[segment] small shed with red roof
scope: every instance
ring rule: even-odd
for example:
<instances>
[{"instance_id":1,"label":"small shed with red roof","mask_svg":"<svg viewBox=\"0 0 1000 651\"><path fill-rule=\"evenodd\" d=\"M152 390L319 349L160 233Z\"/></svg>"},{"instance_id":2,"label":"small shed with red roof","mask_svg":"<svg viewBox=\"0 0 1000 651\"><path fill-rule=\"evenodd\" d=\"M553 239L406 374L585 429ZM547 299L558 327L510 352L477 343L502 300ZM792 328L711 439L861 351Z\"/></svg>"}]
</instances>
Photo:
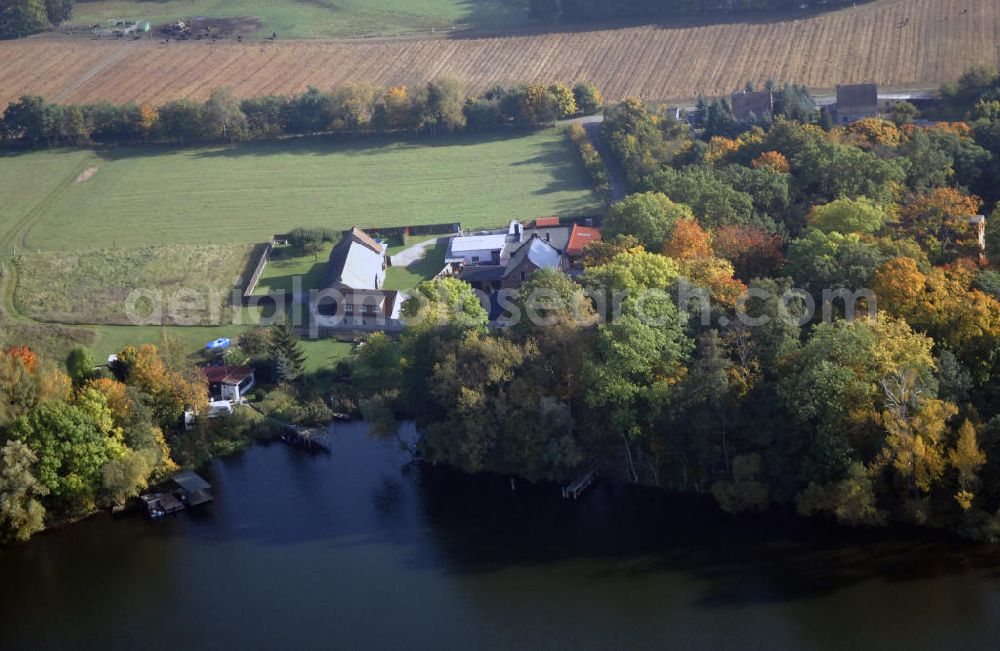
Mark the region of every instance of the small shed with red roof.
<instances>
[{"instance_id":1,"label":"small shed with red roof","mask_svg":"<svg viewBox=\"0 0 1000 651\"><path fill-rule=\"evenodd\" d=\"M602 241L601 229L595 227L581 226L574 223L570 236L569 242L565 252L571 263L575 263L583 256L584 250L591 243Z\"/></svg>"},{"instance_id":2,"label":"small shed with red roof","mask_svg":"<svg viewBox=\"0 0 1000 651\"><path fill-rule=\"evenodd\" d=\"M227 400L235 402L240 402L242 396L254 386L255 376L253 367L247 366L219 365L221 366L210 366L203 368L203 372L209 384L209 392L212 400Z\"/></svg>"}]
</instances>

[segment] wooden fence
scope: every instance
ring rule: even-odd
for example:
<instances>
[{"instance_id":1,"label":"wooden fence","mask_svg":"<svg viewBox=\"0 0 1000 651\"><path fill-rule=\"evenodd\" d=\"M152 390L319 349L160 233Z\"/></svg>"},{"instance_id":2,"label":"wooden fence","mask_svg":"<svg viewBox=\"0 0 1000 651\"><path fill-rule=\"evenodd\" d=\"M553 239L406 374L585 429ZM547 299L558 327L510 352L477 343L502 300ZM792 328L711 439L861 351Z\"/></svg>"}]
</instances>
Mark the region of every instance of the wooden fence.
<instances>
[{"instance_id":1,"label":"wooden fence","mask_svg":"<svg viewBox=\"0 0 1000 651\"><path fill-rule=\"evenodd\" d=\"M244 307L248 304L250 298L253 294L259 281L261 275L269 260L274 248L275 241L272 239L265 246L251 275L245 284L242 296L242 300Z\"/></svg>"}]
</instances>

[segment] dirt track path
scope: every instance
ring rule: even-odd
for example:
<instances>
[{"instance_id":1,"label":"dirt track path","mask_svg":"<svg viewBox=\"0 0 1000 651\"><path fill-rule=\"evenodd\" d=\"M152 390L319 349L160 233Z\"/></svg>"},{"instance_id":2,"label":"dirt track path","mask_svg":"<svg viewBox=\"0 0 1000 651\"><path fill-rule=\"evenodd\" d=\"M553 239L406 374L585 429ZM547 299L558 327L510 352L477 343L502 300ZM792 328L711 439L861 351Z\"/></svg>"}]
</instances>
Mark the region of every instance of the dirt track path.
<instances>
[{"instance_id":1,"label":"dirt track path","mask_svg":"<svg viewBox=\"0 0 1000 651\"><path fill-rule=\"evenodd\" d=\"M0 238L0 266L4 270L0 279L0 308L6 321L33 322L18 310L14 297L17 284L17 270L14 260L19 250L23 248L26 235L40 218L44 216L46 212L59 195L74 184L77 180L95 162L96 156L89 156L82 161L67 174L56 187L20 217Z\"/></svg>"},{"instance_id":2,"label":"dirt track path","mask_svg":"<svg viewBox=\"0 0 1000 651\"><path fill-rule=\"evenodd\" d=\"M129 52L128 43L119 43L118 48L109 54L78 78L50 98L52 102L60 102L75 92L85 84L98 75L123 59Z\"/></svg>"}]
</instances>

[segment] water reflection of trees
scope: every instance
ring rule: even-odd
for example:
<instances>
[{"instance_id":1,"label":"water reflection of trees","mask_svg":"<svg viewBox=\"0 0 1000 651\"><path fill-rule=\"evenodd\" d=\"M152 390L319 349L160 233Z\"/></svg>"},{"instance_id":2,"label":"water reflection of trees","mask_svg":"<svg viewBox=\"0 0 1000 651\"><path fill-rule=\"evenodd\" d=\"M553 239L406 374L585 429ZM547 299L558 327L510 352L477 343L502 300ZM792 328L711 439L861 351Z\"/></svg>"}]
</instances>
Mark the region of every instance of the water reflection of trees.
<instances>
[{"instance_id":1,"label":"water reflection of trees","mask_svg":"<svg viewBox=\"0 0 1000 651\"><path fill-rule=\"evenodd\" d=\"M432 540L452 573L484 573L537 567L570 561L579 562L590 577L612 581L626 581L652 575L680 574L696 581L700 589L688 596L691 604L709 608L820 597L869 581L906 582L948 577L972 571L987 579L1000 578L1000 550L984 545L958 544L937 533L914 529L852 530L815 520L804 520L780 511L744 519L723 514L704 496L674 494L604 481L577 502L562 500L557 486L519 483L512 493L508 477L471 477L442 467L421 467L415 485L417 504Z\"/></svg>"}]
</instances>

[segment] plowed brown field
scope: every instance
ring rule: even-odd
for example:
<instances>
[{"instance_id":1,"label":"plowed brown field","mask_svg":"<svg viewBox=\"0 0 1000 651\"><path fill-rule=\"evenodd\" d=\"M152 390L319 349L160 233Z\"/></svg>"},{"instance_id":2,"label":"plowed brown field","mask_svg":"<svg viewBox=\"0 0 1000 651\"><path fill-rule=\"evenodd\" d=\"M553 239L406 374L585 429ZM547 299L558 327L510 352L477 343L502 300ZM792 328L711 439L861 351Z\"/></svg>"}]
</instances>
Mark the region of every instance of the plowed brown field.
<instances>
[{"instance_id":1,"label":"plowed brown field","mask_svg":"<svg viewBox=\"0 0 1000 651\"><path fill-rule=\"evenodd\" d=\"M890 86L932 85L954 77L973 64L996 64L1000 39L1000 0L884 0L866 5L799 19L692 26L649 26L552 33L394 41L295 41L271 43L215 43L101 42L48 36L0 43L0 105L28 92L71 103L100 100L161 102L182 97L205 98L216 86L230 86L239 96L298 92L310 85L327 88L351 79L383 86L419 83L441 75L461 79L474 91L497 83L592 80L612 99L633 96L651 99L671 99L727 93L752 80L758 84L769 78L827 89L841 82L873 81Z\"/></svg>"}]
</instances>

